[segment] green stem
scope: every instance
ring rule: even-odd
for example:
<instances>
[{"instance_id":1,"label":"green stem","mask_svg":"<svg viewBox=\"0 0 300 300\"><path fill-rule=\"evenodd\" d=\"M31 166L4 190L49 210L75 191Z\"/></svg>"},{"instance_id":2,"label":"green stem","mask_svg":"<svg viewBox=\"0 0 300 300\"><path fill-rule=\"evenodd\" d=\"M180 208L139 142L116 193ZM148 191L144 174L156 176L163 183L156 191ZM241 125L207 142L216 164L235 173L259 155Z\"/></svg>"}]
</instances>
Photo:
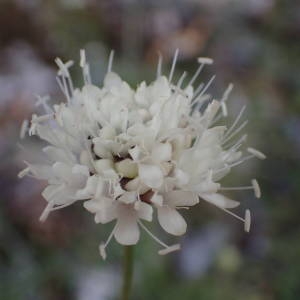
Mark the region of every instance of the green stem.
<instances>
[{"instance_id":1,"label":"green stem","mask_svg":"<svg viewBox=\"0 0 300 300\"><path fill-rule=\"evenodd\" d=\"M124 246L124 252L123 271L123 283L121 300L129 300L132 282L133 270L133 246Z\"/></svg>"}]
</instances>

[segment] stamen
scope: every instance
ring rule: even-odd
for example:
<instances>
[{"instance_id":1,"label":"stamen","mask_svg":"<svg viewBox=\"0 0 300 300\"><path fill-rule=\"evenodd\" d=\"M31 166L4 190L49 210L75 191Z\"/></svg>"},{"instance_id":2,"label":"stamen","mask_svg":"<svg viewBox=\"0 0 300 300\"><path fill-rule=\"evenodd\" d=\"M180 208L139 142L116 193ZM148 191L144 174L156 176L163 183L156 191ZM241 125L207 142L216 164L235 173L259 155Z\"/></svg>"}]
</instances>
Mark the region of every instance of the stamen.
<instances>
[{"instance_id":1,"label":"stamen","mask_svg":"<svg viewBox=\"0 0 300 300\"><path fill-rule=\"evenodd\" d=\"M50 201L47 205L45 209L43 211L39 219L41 221L39 222L44 222L46 220L54 205L54 202L52 201Z\"/></svg>"},{"instance_id":2,"label":"stamen","mask_svg":"<svg viewBox=\"0 0 300 300\"><path fill-rule=\"evenodd\" d=\"M254 193L256 197L256 198L260 198L261 196L261 192L260 187L256 179L252 179L251 181L253 189L254 189Z\"/></svg>"},{"instance_id":3,"label":"stamen","mask_svg":"<svg viewBox=\"0 0 300 300\"><path fill-rule=\"evenodd\" d=\"M187 85L186 88L193 85L193 84L201 72L205 64L201 63L191 79Z\"/></svg>"},{"instance_id":4,"label":"stamen","mask_svg":"<svg viewBox=\"0 0 300 300\"><path fill-rule=\"evenodd\" d=\"M20 138L23 139L24 139L25 136L27 131L28 131L28 128L29 122L27 119L23 121L21 126L20 133Z\"/></svg>"},{"instance_id":5,"label":"stamen","mask_svg":"<svg viewBox=\"0 0 300 300\"><path fill-rule=\"evenodd\" d=\"M212 63L213 65L213 59L206 57L198 57L198 60L197 58L198 63L211 65Z\"/></svg>"},{"instance_id":6,"label":"stamen","mask_svg":"<svg viewBox=\"0 0 300 300\"><path fill-rule=\"evenodd\" d=\"M226 104L223 100L221 103L221 107L222 111L224 117L227 117L228 116L228 112Z\"/></svg>"},{"instance_id":7,"label":"stamen","mask_svg":"<svg viewBox=\"0 0 300 300\"><path fill-rule=\"evenodd\" d=\"M108 67L107 71L108 73L112 71L112 68L114 56L114 51L113 49L110 53L109 57L108 66Z\"/></svg>"},{"instance_id":8,"label":"stamen","mask_svg":"<svg viewBox=\"0 0 300 300\"><path fill-rule=\"evenodd\" d=\"M206 85L202 90L200 94L192 101L192 105L193 104L198 101L207 90L215 79L216 75L213 75Z\"/></svg>"},{"instance_id":9,"label":"stamen","mask_svg":"<svg viewBox=\"0 0 300 300\"><path fill-rule=\"evenodd\" d=\"M248 121L249 120L244 121L241 125L225 138L226 134L223 139L222 144L223 145L232 138L238 133L247 125Z\"/></svg>"},{"instance_id":10,"label":"stamen","mask_svg":"<svg viewBox=\"0 0 300 300\"><path fill-rule=\"evenodd\" d=\"M220 190L250 190L255 188L252 186L242 186L240 187L221 187Z\"/></svg>"},{"instance_id":11,"label":"stamen","mask_svg":"<svg viewBox=\"0 0 300 300\"><path fill-rule=\"evenodd\" d=\"M158 238L152 233L151 232L140 220L138 220L138 224L143 228L141 229L144 229L150 237L152 237L155 241L161 245L166 248L169 248L169 246L167 245Z\"/></svg>"},{"instance_id":12,"label":"stamen","mask_svg":"<svg viewBox=\"0 0 300 300\"><path fill-rule=\"evenodd\" d=\"M249 147L248 149L247 147L247 151L256 157L263 160L264 159L266 158L266 155L259 151L253 148Z\"/></svg>"},{"instance_id":13,"label":"stamen","mask_svg":"<svg viewBox=\"0 0 300 300\"><path fill-rule=\"evenodd\" d=\"M157 78L161 76L162 68L162 63L163 59L161 54L162 53L158 52L158 57L157 72Z\"/></svg>"},{"instance_id":14,"label":"stamen","mask_svg":"<svg viewBox=\"0 0 300 300\"><path fill-rule=\"evenodd\" d=\"M223 96L220 101L221 103L225 103L227 100L233 88L233 84L231 83L230 83L227 88L223 94Z\"/></svg>"},{"instance_id":15,"label":"stamen","mask_svg":"<svg viewBox=\"0 0 300 300\"><path fill-rule=\"evenodd\" d=\"M236 125L239 121L242 115L245 110L246 106L243 106L237 117L234 122L231 126L227 131L224 137L224 139L227 138L227 137L234 129Z\"/></svg>"},{"instance_id":16,"label":"stamen","mask_svg":"<svg viewBox=\"0 0 300 300\"><path fill-rule=\"evenodd\" d=\"M245 219L244 219L236 214L225 208L219 207L219 208L227 213L232 216L244 223L245 223Z\"/></svg>"},{"instance_id":17,"label":"stamen","mask_svg":"<svg viewBox=\"0 0 300 300\"><path fill-rule=\"evenodd\" d=\"M181 88L181 86L183 82L183 81L185 78L187 74L187 73L185 70L182 75L179 79L176 86L178 87L176 88Z\"/></svg>"},{"instance_id":18,"label":"stamen","mask_svg":"<svg viewBox=\"0 0 300 300\"><path fill-rule=\"evenodd\" d=\"M180 250L181 246L180 248L180 244L175 244L171 246L169 246L169 247L158 251L158 254L161 255L165 255L170 253L176 251Z\"/></svg>"},{"instance_id":19,"label":"stamen","mask_svg":"<svg viewBox=\"0 0 300 300\"><path fill-rule=\"evenodd\" d=\"M225 149L228 148L227 152L228 151L235 151L242 145L245 140L246 142L247 136L247 134L244 135L231 146L224 147L223 145L224 150Z\"/></svg>"},{"instance_id":20,"label":"stamen","mask_svg":"<svg viewBox=\"0 0 300 300\"><path fill-rule=\"evenodd\" d=\"M86 56L85 51L84 49L80 49L80 67L83 68L84 68L84 67L86 64Z\"/></svg>"},{"instance_id":21,"label":"stamen","mask_svg":"<svg viewBox=\"0 0 300 300\"><path fill-rule=\"evenodd\" d=\"M106 242L105 243L101 242L99 246L99 250L100 254L104 261L105 259L106 261L107 254L106 256L106 252L105 250L108 245L110 242L113 236L116 229L117 224L116 224L110 234Z\"/></svg>"},{"instance_id":22,"label":"stamen","mask_svg":"<svg viewBox=\"0 0 300 300\"><path fill-rule=\"evenodd\" d=\"M18 178L22 178L27 175L28 175L29 171L30 173L30 169L31 168L27 167L26 168L19 172L18 174Z\"/></svg>"},{"instance_id":23,"label":"stamen","mask_svg":"<svg viewBox=\"0 0 300 300\"><path fill-rule=\"evenodd\" d=\"M250 231L251 223L251 214L249 209L248 208L245 212L245 218L244 229L247 233L248 232Z\"/></svg>"},{"instance_id":24,"label":"stamen","mask_svg":"<svg viewBox=\"0 0 300 300\"><path fill-rule=\"evenodd\" d=\"M173 59L171 70L169 76L169 82L172 82L172 80L176 64L179 52L179 51L178 47L175 51L175 53Z\"/></svg>"},{"instance_id":25,"label":"stamen","mask_svg":"<svg viewBox=\"0 0 300 300\"><path fill-rule=\"evenodd\" d=\"M36 95L37 100L35 104L35 106L42 106L44 110L47 114L53 113L53 112L52 108L46 103L50 100L50 97L47 95L42 97L38 95Z\"/></svg>"},{"instance_id":26,"label":"stamen","mask_svg":"<svg viewBox=\"0 0 300 300\"><path fill-rule=\"evenodd\" d=\"M214 170L214 174L213 172L214 176L219 173L223 171L236 166L244 162L245 161L250 159L254 157L254 155L251 155L244 157L238 161L232 164L226 164L225 167L222 168L215 171Z\"/></svg>"}]
</instances>

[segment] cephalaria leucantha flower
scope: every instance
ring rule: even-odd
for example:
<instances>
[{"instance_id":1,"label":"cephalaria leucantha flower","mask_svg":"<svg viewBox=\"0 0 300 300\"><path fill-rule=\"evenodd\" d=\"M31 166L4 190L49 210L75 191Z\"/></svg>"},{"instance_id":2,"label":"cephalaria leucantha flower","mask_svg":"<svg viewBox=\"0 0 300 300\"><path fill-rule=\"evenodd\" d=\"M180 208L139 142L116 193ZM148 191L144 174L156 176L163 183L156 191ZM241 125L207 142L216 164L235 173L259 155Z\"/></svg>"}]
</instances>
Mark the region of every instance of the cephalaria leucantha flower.
<instances>
[{"instance_id":1,"label":"cephalaria leucantha flower","mask_svg":"<svg viewBox=\"0 0 300 300\"><path fill-rule=\"evenodd\" d=\"M210 58L198 58L199 66L190 80L184 83L186 76L185 71L175 84L173 78L178 52L176 51L168 77L161 74L162 58L159 58L156 79L148 86L144 81L134 90L112 70L113 51L110 56L107 71L102 88L92 84L85 52L81 51L80 65L83 71L84 86L75 89L68 69L73 65L72 61L64 63L59 59L55 59L59 68L57 80L67 102L50 106L47 97L39 97L37 104L44 108L45 114L38 116L33 114L30 126L28 121L24 122L21 129L22 138L27 133L36 136L50 144L42 149L47 158L44 164L36 164L26 163L26 167L18 176L28 175L37 179L45 180L49 183L42 193L47 204L40 218L43 222L51 211L68 206L77 201L82 201L85 209L94 214L95 222L103 224L115 221L115 225L107 241L100 244L100 255L106 257L106 248L113 236L121 245L132 245L138 243L141 229L148 234L163 247L158 253L162 255L180 249L180 244L168 246L151 232L145 224L152 221L155 214L160 225L168 234L182 236L187 231L187 224L179 210L189 208L204 200L232 215L244 223L245 230L250 231L250 211L246 210L244 218L235 214L230 210L240 205L237 201L227 198L222 192L226 190L241 190L252 189L256 197L260 197L259 185L255 179L251 180L251 185L243 187L223 187L219 182L234 167L253 157L264 159L264 154L252 148L248 148L245 156L240 149L247 136L238 136L246 124L240 122L244 108L240 112L231 126L214 125L227 115L226 102L232 88L231 83L220 100L212 100L207 91L213 81L214 77L206 84L201 84L194 88L194 84L204 66L213 62Z\"/></svg>"}]
</instances>

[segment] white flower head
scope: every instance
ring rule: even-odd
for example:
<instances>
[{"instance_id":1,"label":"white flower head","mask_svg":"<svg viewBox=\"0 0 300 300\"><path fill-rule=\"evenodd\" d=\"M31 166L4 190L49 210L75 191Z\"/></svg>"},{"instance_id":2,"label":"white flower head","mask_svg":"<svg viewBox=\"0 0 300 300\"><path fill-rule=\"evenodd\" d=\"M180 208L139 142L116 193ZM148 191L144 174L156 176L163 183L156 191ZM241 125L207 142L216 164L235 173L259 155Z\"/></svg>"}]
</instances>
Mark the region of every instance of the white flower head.
<instances>
[{"instance_id":1,"label":"white flower head","mask_svg":"<svg viewBox=\"0 0 300 300\"><path fill-rule=\"evenodd\" d=\"M240 149L245 140L245 136L237 137L247 122L240 123L244 107L230 127L213 125L228 114L226 102L232 89L231 83L220 100L212 100L207 91L215 77L211 78L207 84L202 83L194 89L194 84L204 66L214 62L208 58L198 58L199 67L188 83L184 84L186 73L182 75L176 83L172 81L178 54L176 50L169 77L161 75L161 56L158 63L157 78L148 86L144 81L134 90L112 70L113 51L110 56L108 70L101 88L92 84L84 50L81 50L80 65L83 71L84 84L82 88L74 88L69 69L73 64L72 60L64 64L60 59L55 59L59 68L57 80L66 99L64 104L50 106L46 97L38 97L38 104L44 108L46 114L39 116L33 114L30 127L26 120L21 129L21 138L27 131L31 135L36 135L50 144L42 149L48 158L44 164L28 164L19 176L29 175L37 179L47 180L48 184L42 194L48 203L40 218L43 222L51 211L65 207L77 201L83 201L83 206L95 216L95 222L105 224L115 220L115 225L107 241L100 244L100 254L105 259L107 246L113 236L121 245L132 245L138 242L141 228L163 247L158 253L162 255L181 249L179 244L168 246L154 235L143 223L153 221L153 211L156 211L157 220L163 229L171 235L180 236L187 231L187 223L180 213L180 209L187 209L204 200L244 222L245 231L250 231L250 211L246 210L245 219L230 211L240 204L220 193L225 190L252 189L258 198L261 194L257 181L253 178L251 186L239 187L222 187L219 181L236 166L253 157L264 159L265 155L251 147L247 149L248 153L245 157Z\"/></svg>"}]
</instances>

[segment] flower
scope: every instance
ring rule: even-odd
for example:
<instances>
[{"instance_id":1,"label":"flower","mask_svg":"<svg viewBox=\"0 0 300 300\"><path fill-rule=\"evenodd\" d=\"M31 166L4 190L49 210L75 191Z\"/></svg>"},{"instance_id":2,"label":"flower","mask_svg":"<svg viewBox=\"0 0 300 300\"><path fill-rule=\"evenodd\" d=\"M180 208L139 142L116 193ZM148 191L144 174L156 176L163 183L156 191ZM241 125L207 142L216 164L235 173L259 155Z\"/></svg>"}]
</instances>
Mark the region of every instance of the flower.
<instances>
[{"instance_id":1,"label":"flower","mask_svg":"<svg viewBox=\"0 0 300 300\"><path fill-rule=\"evenodd\" d=\"M85 209L94 214L95 222L103 224L116 220L115 225L107 241L100 244L100 254L106 258L106 248L113 236L121 245L132 245L138 242L141 228L163 247L159 254L165 254L180 249L180 244L167 245L157 237L145 226L144 222L152 222L154 210L160 225L168 234L182 236L187 231L187 223L180 213L180 209L188 209L203 200L232 215L243 222L246 231L250 231L250 211L246 210L244 219L230 211L240 203L221 194L223 190L253 189L256 197L261 197L258 182L253 178L251 186L239 187L222 187L220 181L234 167L253 157L264 159L264 154L252 148L247 149L248 153L245 157L240 149L247 136L236 138L247 122L239 124L245 108L243 108L231 126L215 125L221 118L227 116L226 102L232 88L230 84L219 101L213 100L206 92L213 81L214 77L205 85L201 84L195 89L194 84L204 66L212 63L211 58L198 58L199 66L191 80L184 85L186 72L173 84L173 78L178 52L176 51L169 76L161 76L161 56L159 60L156 79L148 86L144 81L134 90L112 70L113 51L109 59L108 70L101 88L92 84L84 51L81 51L80 65L83 71L84 86L75 89L68 69L73 65L72 61L64 63L59 59L55 59L59 68L57 80L66 99L66 103L50 106L47 98L38 97L38 103L45 109L45 114L40 116L33 114L30 129L26 120L22 126L21 131L22 138L28 130L29 135L36 135L50 144L42 149L48 159L42 164L26 163L27 167L18 176L28 175L37 179L45 180L49 183L42 193L48 203L40 218L43 222L51 211L68 206L77 201L82 201Z\"/></svg>"}]
</instances>

